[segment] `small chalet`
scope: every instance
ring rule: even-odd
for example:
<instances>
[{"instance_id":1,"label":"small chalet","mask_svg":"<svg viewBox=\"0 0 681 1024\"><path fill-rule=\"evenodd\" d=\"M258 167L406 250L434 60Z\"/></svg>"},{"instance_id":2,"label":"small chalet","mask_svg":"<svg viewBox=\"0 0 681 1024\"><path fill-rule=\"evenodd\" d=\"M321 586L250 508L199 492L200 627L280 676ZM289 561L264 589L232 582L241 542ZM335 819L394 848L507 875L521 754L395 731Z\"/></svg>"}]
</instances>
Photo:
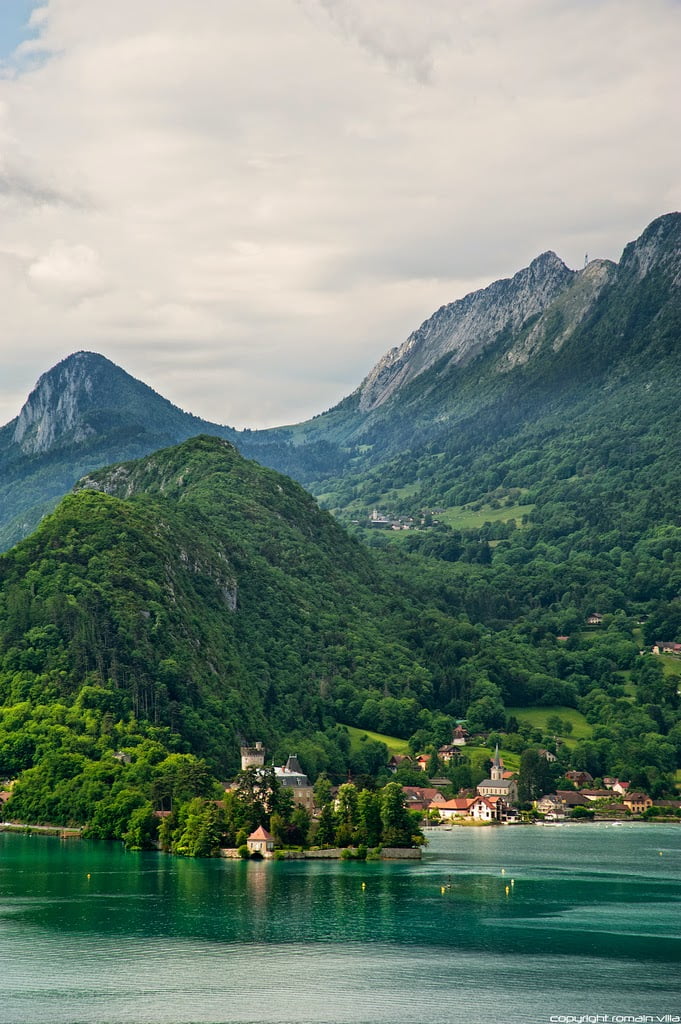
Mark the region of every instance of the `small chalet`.
<instances>
[{"instance_id":1,"label":"small chalet","mask_svg":"<svg viewBox=\"0 0 681 1024\"><path fill-rule=\"evenodd\" d=\"M259 826L247 839L247 845L248 849L251 854L258 854L262 856L270 854L274 851L274 838L263 826Z\"/></svg>"},{"instance_id":2,"label":"small chalet","mask_svg":"<svg viewBox=\"0 0 681 1024\"><path fill-rule=\"evenodd\" d=\"M652 653L657 655L668 654L681 655L681 644L679 643L668 641L658 641L652 648Z\"/></svg>"},{"instance_id":3,"label":"small chalet","mask_svg":"<svg viewBox=\"0 0 681 1024\"><path fill-rule=\"evenodd\" d=\"M412 759L407 755L396 754L391 757L387 765L389 772L395 773L400 766L412 767Z\"/></svg>"},{"instance_id":4,"label":"small chalet","mask_svg":"<svg viewBox=\"0 0 681 1024\"><path fill-rule=\"evenodd\" d=\"M584 786L593 783L593 777L587 771L580 771L570 770L565 773L565 778L572 782L578 786Z\"/></svg>"},{"instance_id":5,"label":"small chalet","mask_svg":"<svg viewBox=\"0 0 681 1024\"><path fill-rule=\"evenodd\" d=\"M457 724L453 731L452 738L452 744L456 746L464 746L469 735L468 731L464 728L462 724Z\"/></svg>"},{"instance_id":6,"label":"small chalet","mask_svg":"<svg viewBox=\"0 0 681 1024\"><path fill-rule=\"evenodd\" d=\"M446 744L440 747L437 752L438 759L443 763L449 763L453 760L460 757L461 755L460 747L452 743L453 744Z\"/></svg>"},{"instance_id":7,"label":"small chalet","mask_svg":"<svg viewBox=\"0 0 681 1024\"><path fill-rule=\"evenodd\" d=\"M647 794L640 792L633 792L624 797L623 802L624 806L628 808L633 813L643 813L653 805L653 801Z\"/></svg>"},{"instance_id":8,"label":"small chalet","mask_svg":"<svg viewBox=\"0 0 681 1024\"><path fill-rule=\"evenodd\" d=\"M545 749L539 749L538 753L540 757L544 758L548 762L552 763L557 761L557 757L551 752Z\"/></svg>"},{"instance_id":9,"label":"small chalet","mask_svg":"<svg viewBox=\"0 0 681 1024\"><path fill-rule=\"evenodd\" d=\"M550 820L560 820L565 818L566 814L566 803L555 793L542 796L536 803L537 810Z\"/></svg>"},{"instance_id":10,"label":"small chalet","mask_svg":"<svg viewBox=\"0 0 681 1024\"><path fill-rule=\"evenodd\" d=\"M579 806L586 806L587 800L582 793L570 790L557 790L555 795L562 801L567 808L571 808Z\"/></svg>"},{"instance_id":11,"label":"small chalet","mask_svg":"<svg viewBox=\"0 0 681 1024\"><path fill-rule=\"evenodd\" d=\"M433 787L421 787L403 786L402 789L405 796L405 804L408 809L422 811L434 806L438 806L445 802L445 798L439 790Z\"/></svg>"},{"instance_id":12,"label":"small chalet","mask_svg":"<svg viewBox=\"0 0 681 1024\"><path fill-rule=\"evenodd\" d=\"M601 625L603 621L603 615L600 613L594 612L587 616L586 621L587 625Z\"/></svg>"}]
</instances>

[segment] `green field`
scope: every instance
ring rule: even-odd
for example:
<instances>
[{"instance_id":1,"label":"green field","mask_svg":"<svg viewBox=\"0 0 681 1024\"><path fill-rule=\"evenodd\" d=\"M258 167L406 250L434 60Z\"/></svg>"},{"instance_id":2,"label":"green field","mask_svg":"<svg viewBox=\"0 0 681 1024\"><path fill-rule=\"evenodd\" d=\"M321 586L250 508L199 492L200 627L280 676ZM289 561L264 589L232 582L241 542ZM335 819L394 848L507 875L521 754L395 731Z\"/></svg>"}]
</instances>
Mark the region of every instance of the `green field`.
<instances>
[{"instance_id":1,"label":"green field","mask_svg":"<svg viewBox=\"0 0 681 1024\"><path fill-rule=\"evenodd\" d=\"M390 755L409 755L409 749L407 740L349 726L344 726L347 730L350 736L351 742L351 749L355 751L361 748L363 737L384 743L388 748Z\"/></svg>"},{"instance_id":2,"label":"green field","mask_svg":"<svg viewBox=\"0 0 681 1024\"><path fill-rule=\"evenodd\" d=\"M581 713L573 708L562 706L533 707L532 708L512 707L507 708L507 712L521 721L529 722L533 727L546 731L548 719L553 715L557 715L572 724L572 732L562 737L567 746L574 746L578 740L592 738L592 728Z\"/></svg>"},{"instance_id":3,"label":"green field","mask_svg":"<svg viewBox=\"0 0 681 1024\"><path fill-rule=\"evenodd\" d=\"M674 655L658 655L659 659L666 675L674 675L681 676L681 658Z\"/></svg>"},{"instance_id":4,"label":"green field","mask_svg":"<svg viewBox=\"0 0 681 1024\"><path fill-rule=\"evenodd\" d=\"M468 745L462 748L464 754L469 760L473 767L482 767L482 765L493 757L494 751L490 748L478 746ZM518 772L520 768L520 754L500 749L499 753L505 769L514 772Z\"/></svg>"},{"instance_id":5,"label":"green field","mask_svg":"<svg viewBox=\"0 0 681 1024\"><path fill-rule=\"evenodd\" d=\"M511 519L515 519L519 528L522 523L522 517L530 513L535 506L531 504L517 505L495 508L485 504L479 511L464 507L454 507L446 509L435 518L456 530L467 530L478 529L483 526L485 522L495 522L499 521L506 522Z\"/></svg>"},{"instance_id":6,"label":"green field","mask_svg":"<svg viewBox=\"0 0 681 1024\"><path fill-rule=\"evenodd\" d=\"M350 735L352 751L359 749L364 737L368 739L383 742L388 748L390 755L409 755L408 741L371 731L349 726L344 726ZM468 758L472 766L479 767L486 761L492 758L494 751L490 748L479 746L468 745L462 748L462 753ZM500 754L506 769L512 771L518 771L520 766L520 755L512 752L501 749ZM572 709L563 709L567 711ZM550 713L555 709L551 709Z\"/></svg>"}]
</instances>

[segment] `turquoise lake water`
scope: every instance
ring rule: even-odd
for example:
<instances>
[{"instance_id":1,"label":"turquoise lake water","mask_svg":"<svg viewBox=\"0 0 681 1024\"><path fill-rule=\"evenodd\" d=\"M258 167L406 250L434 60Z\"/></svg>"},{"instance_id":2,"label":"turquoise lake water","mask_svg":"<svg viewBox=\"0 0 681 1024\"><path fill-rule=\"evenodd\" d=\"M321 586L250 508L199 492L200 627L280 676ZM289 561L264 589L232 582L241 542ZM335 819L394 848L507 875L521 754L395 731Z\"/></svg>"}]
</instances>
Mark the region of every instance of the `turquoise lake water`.
<instances>
[{"instance_id":1,"label":"turquoise lake water","mask_svg":"<svg viewBox=\"0 0 681 1024\"><path fill-rule=\"evenodd\" d=\"M332 1024L415 1024L551 1022L551 1017L681 1015L681 826L632 824L460 829L433 834L422 863L269 862L192 861L155 854L126 853L117 845L0 834L0 1024Z\"/></svg>"}]
</instances>

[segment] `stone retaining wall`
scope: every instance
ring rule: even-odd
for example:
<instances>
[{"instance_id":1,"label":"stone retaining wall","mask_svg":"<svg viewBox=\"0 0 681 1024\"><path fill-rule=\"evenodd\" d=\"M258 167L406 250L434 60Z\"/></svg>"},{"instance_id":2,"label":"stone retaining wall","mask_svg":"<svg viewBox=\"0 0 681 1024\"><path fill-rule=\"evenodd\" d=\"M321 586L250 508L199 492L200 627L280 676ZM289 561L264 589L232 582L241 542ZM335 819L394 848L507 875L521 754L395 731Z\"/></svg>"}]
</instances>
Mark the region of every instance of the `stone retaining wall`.
<instances>
[{"instance_id":1,"label":"stone retaining wall","mask_svg":"<svg viewBox=\"0 0 681 1024\"><path fill-rule=\"evenodd\" d=\"M293 860L336 860L343 859L343 849L339 848L301 851L279 851L280 859ZM383 848L380 855L382 860L420 860L422 855L420 848ZM239 859L238 849L228 848L221 848L219 852L220 857L227 859ZM273 859L274 854L269 853L262 855L264 859Z\"/></svg>"}]
</instances>

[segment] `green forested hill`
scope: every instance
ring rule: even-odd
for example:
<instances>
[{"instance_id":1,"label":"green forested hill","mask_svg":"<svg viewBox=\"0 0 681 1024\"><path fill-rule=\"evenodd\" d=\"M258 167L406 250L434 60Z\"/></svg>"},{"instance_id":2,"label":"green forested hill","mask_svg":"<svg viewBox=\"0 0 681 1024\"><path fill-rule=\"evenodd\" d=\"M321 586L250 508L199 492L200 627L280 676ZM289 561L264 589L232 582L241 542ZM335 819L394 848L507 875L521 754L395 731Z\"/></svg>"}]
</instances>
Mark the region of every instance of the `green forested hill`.
<instances>
[{"instance_id":1,"label":"green forested hill","mask_svg":"<svg viewBox=\"0 0 681 1024\"><path fill-rule=\"evenodd\" d=\"M0 558L0 694L7 713L35 723L46 718L64 724L66 749L95 752L123 745L141 730L173 749L205 757L216 772L225 772L237 766L239 737L261 737L272 747L278 737L304 725L308 736L334 725L333 690L345 683L357 694L364 689L410 701L413 711L429 700L430 676L399 636L393 597L380 579L371 556L353 540L293 481L244 460L228 442L201 436L174 448L86 479L31 536ZM8 734L0 746L0 775L13 775L42 758L45 738L23 736L18 746Z\"/></svg>"}]
</instances>

